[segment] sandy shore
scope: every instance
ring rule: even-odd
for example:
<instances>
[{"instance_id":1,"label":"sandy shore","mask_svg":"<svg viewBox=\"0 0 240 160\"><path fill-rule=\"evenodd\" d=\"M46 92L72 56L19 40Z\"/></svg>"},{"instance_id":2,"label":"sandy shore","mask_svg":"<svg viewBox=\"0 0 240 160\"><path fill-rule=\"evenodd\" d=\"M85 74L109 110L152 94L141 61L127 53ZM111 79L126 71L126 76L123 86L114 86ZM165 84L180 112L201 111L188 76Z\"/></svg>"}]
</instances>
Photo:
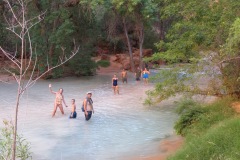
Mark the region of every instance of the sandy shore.
<instances>
[{"instance_id":1,"label":"sandy shore","mask_svg":"<svg viewBox=\"0 0 240 160\"><path fill-rule=\"evenodd\" d=\"M168 156L172 155L173 154L183 145L184 139L183 137L179 136L172 136L170 137L165 139L161 141L158 148L159 152L157 154L144 157L137 156L135 157L129 157L123 159L127 160L166 160Z\"/></svg>"}]
</instances>

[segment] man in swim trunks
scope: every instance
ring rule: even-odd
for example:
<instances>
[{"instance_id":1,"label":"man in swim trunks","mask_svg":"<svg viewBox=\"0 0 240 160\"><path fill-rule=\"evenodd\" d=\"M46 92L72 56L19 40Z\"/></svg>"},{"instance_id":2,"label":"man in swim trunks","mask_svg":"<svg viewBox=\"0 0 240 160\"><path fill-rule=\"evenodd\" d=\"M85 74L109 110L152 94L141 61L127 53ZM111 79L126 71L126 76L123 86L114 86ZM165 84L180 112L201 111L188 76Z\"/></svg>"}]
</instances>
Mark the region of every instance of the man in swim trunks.
<instances>
[{"instance_id":1,"label":"man in swim trunks","mask_svg":"<svg viewBox=\"0 0 240 160\"><path fill-rule=\"evenodd\" d=\"M139 67L138 67L135 74L136 80L138 83L141 79L140 80L141 77L141 71Z\"/></svg>"},{"instance_id":2,"label":"man in swim trunks","mask_svg":"<svg viewBox=\"0 0 240 160\"><path fill-rule=\"evenodd\" d=\"M122 79L122 83L126 82L127 84L127 72L124 68L121 73Z\"/></svg>"},{"instance_id":3,"label":"man in swim trunks","mask_svg":"<svg viewBox=\"0 0 240 160\"><path fill-rule=\"evenodd\" d=\"M94 115L93 103L92 98L91 100L92 94L91 92L87 92L87 97L84 99L83 104L84 112L85 116L85 120L88 121L91 117L93 113Z\"/></svg>"},{"instance_id":4,"label":"man in swim trunks","mask_svg":"<svg viewBox=\"0 0 240 160\"><path fill-rule=\"evenodd\" d=\"M76 118L77 117L76 108L75 99L72 99L72 105L71 114L69 118Z\"/></svg>"},{"instance_id":5,"label":"man in swim trunks","mask_svg":"<svg viewBox=\"0 0 240 160\"><path fill-rule=\"evenodd\" d=\"M57 109L58 107L63 115L64 113L62 103L62 101L65 105L65 107L68 107L65 102L63 94L63 90L62 88L58 89L60 90L56 92L52 91L51 84L49 84L49 88L51 93L56 95L54 103L54 109L52 115L52 117L54 117Z\"/></svg>"},{"instance_id":6,"label":"man in swim trunks","mask_svg":"<svg viewBox=\"0 0 240 160\"><path fill-rule=\"evenodd\" d=\"M112 87L115 95L117 92L119 94L118 80L117 76L116 75L115 73L112 79Z\"/></svg>"},{"instance_id":7,"label":"man in swim trunks","mask_svg":"<svg viewBox=\"0 0 240 160\"><path fill-rule=\"evenodd\" d=\"M143 78L145 86L146 85L148 84L148 80L150 72L146 69L148 68L145 68L142 73Z\"/></svg>"}]
</instances>

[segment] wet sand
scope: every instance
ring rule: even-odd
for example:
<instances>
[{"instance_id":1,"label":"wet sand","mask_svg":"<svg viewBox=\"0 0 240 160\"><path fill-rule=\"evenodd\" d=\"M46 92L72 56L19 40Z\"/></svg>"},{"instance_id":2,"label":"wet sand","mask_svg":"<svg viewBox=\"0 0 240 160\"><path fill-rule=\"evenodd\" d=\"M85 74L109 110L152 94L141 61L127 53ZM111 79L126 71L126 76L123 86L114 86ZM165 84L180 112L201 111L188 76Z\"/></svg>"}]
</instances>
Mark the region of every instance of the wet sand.
<instances>
[{"instance_id":1,"label":"wet sand","mask_svg":"<svg viewBox=\"0 0 240 160\"><path fill-rule=\"evenodd\" d=\"M184 140L184 138L180 136L172 136L170 137L165 139L160 142L158 150L159 150L159 154L152 155L144 157L139 156L133 157L127 157L124 159L129 160L166 160L168 157L169 156L173 154L179 149L180 149L183 144Z\"/></svg>"}]
</instances>

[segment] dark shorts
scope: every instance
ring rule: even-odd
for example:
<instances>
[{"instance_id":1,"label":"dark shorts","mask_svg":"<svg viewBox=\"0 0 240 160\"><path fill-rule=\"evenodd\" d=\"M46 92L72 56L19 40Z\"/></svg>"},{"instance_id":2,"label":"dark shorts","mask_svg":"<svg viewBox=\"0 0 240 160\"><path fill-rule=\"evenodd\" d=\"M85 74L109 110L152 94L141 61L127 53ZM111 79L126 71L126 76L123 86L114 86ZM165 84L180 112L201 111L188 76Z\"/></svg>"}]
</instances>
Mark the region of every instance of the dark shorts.
<instances>
[{"instance_id":1,"label":"dark shorts","mask_svg":"<svg viewBox=\"0 0 240 160\"><path fill-rule=\"evenodd\" d=\"M77 113L75 111L72 115L72 112L69 118L76 118L77 117Z\"/></svg>"},{"instance_id":2,"label":"dark shorts","mask_svg":"<svg viewBox=\"0 0 240 160\"><path fill-rule=\"evenodd\" d=\"M137 76L136 81L140 81L140 77L138 77Z\"/></svg>"},{"instance_id":3,"label":"dark shorts","mask_svg":"<svg viewBox=\"0 0 240 160\"><path fill-rule=\"evenodd\" d=\"M122 82L127 82L127 78L122 78Z\"/></svg>"},{"instance_id":4,"label":"dark shorts","mask_svg":"<svg viewBox=\"0 0 240 160\"><path fill-rule=\"evenodd\" d=\"M85 114L85 120L87 121L91 118L92 114L92 111L87 111L88 113L88 115Z\"/></svg>"}]
</instances>

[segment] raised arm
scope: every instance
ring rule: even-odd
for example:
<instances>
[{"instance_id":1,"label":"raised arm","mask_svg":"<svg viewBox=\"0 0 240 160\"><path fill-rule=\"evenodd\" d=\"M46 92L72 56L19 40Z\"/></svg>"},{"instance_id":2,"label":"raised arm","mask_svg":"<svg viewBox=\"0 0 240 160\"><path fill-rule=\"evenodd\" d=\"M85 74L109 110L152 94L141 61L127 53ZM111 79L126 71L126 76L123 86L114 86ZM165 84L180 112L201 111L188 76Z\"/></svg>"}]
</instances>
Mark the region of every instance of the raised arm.
<instances>
[{"instance_id":1,"label":"raised arm","mask_svg":"<svg viewBox=\"0 0 240 160\"><path fill-rule=\"evenodd\" d=\"M52 91L52 87L50 83L49 85L49 89L52 94L56 94L56 92Z\"/></svg>"}]
</instances>

